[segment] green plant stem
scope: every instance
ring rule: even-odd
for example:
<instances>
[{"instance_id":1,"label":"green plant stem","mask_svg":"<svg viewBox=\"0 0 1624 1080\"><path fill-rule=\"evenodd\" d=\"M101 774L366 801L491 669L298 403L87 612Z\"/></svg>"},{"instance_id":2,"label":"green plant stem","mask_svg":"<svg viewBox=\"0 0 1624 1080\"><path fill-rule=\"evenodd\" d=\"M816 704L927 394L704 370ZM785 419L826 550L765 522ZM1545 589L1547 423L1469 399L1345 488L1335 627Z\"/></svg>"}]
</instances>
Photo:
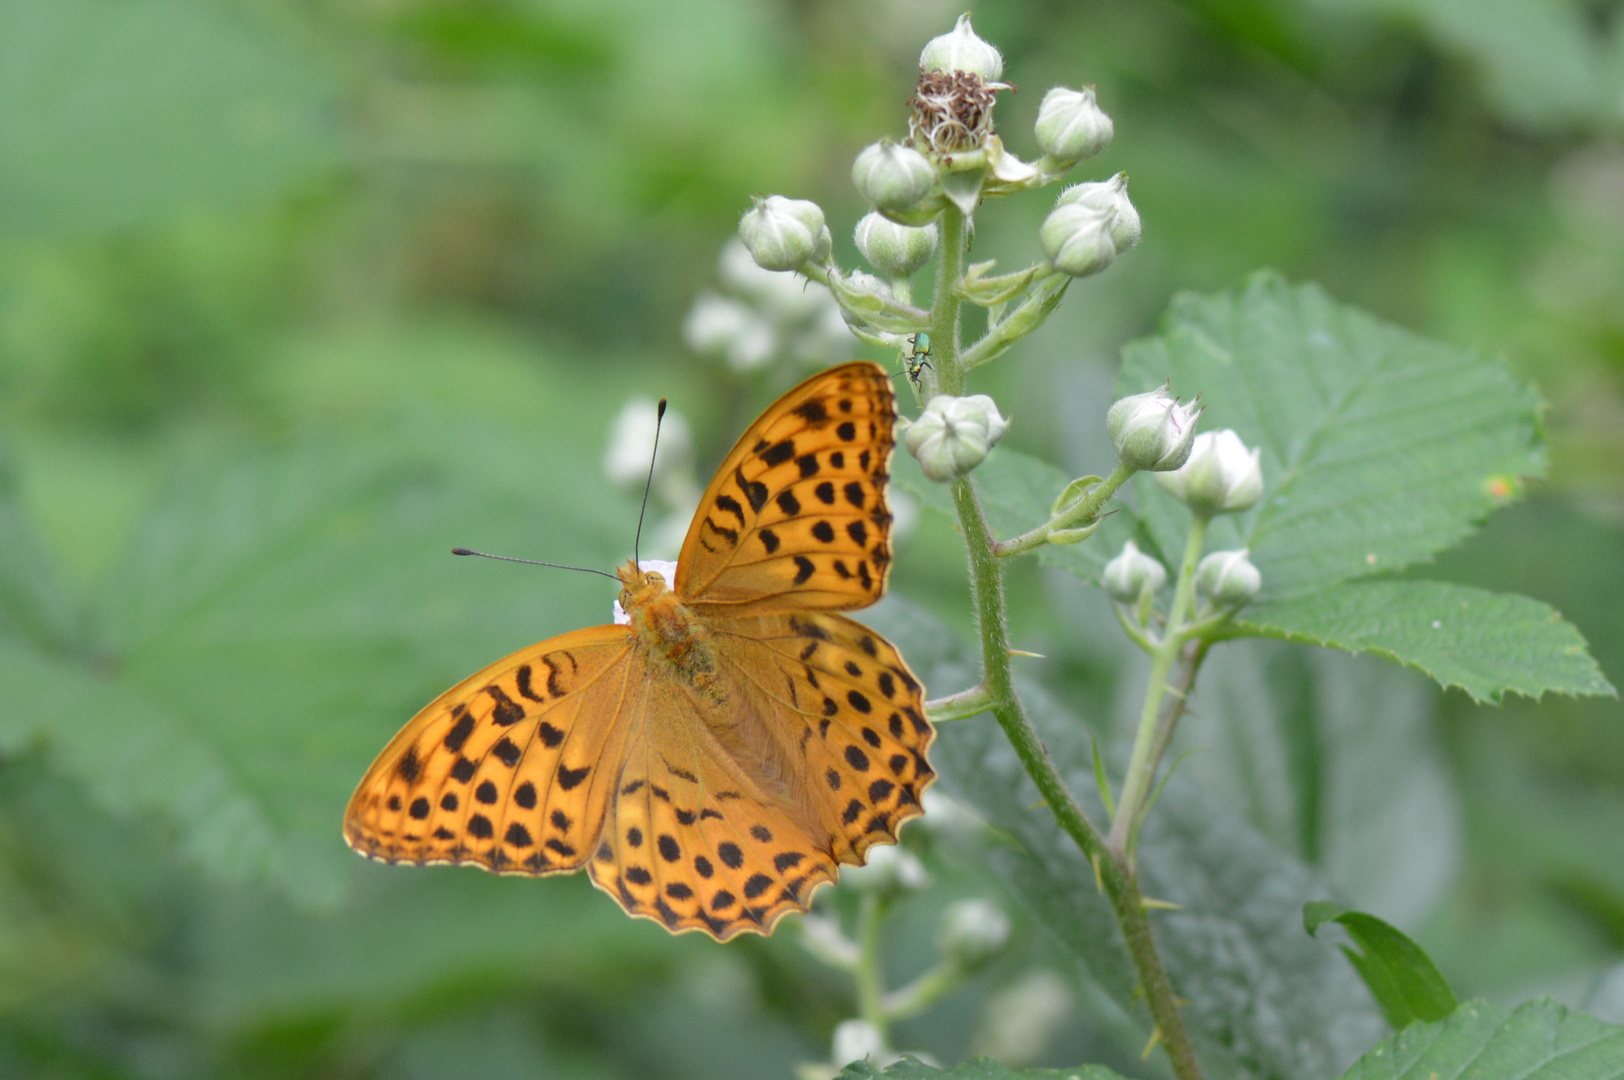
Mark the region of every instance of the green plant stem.
<instances>
[{"instance_id":1,"label":"green plant stem","mask_svg":"<svg viewBox=\"0 0 1624 1080\"><path fill-rule=\"evenodd\" d=\"M874 1026L884 1040L888 1040L888 1019L884 1003L884 996L879 953L880 929L885 913L886 901L876 893L868 892L862 896L858 919L857 940L859 949L858 962L854 970L858 1013L859 1017Z\"/></svg>"},{"instance_id":2,"label":"green plant stem","mask_svg":"<svg viewBox=\"0 0 1624 1080\"><path fill-rule=\"evenodd\" d=\"M1030 721L1013 684L1001 563L972 483L967 476L953 483L952 494L968 556L972 598L982 646L982 688L997 721L1058 822L1093 864L1120 924L1154 1022L1178 1080L1202 1080L1202 1075L1165 970L1156 951L1134 871L1128 863L1114 855L1064 783ZM960 361L958 327L960 300L954 288L963 271L966 221L957 207L947 207L941 219L942 234L931 322L934 372L943 393L962 394L966 371Z\"/></svg>"},{"instance_id":3,"label":"green plant stem","mask_svg":"<svg viewBox=\"0 0 1624 1080\"><path fill-rule=\"evenodd\" d=\"M1040 547L1047 543L1051 534L1057 530L1084 526L1097 519L1100 510L1119 488L1135 471L1132 467L1119 463L1110 475L1092 488L1075 504L1053 515L1049 521L1022 535L993 544L994 554L1001 558L1008 558Z\"/></svg>"},{"instance_id":4,"label":"green plant stem","mask_svg":"<svg viewBox=\"0 0 1624 1080\"><path fill-rule=\"evenodd\" d=\"M1158 763L1154 750L1162 701L1168 686L1168 678L1184 644L1183 630L1193 597L1195 575L1206 533L1207 519L1197 516L1193 520L1165 629L1152 655L1152 665L1134 745L1108 841L1111 850L1132 867L1133 861L1130 840Z\"/></svg>"},{"instance_id":5,"label":"green plant stem","mask_svg":"<svg viewBox=\"0 0 1624 1080\"><path fill-rule=\"evenodd\" d=\"M920 1014L941 998L964 983L967 975L958 965L950 961L943 961L905 986L885 996L884 1007L889 1022L907 1019Z\"/></svg>"},{"instance_id":6,"label":"green plant stem","mask_svg":"<svg viewBox=\"0 0 1624 1080\"><path fill-rule=\"evenodd\" d=\"M950 696L925 702L926 717L933 722L938 723L972 717L988 710L992 704L993 698L983 686L979 685Z\"/></svg>"}]
</instances>

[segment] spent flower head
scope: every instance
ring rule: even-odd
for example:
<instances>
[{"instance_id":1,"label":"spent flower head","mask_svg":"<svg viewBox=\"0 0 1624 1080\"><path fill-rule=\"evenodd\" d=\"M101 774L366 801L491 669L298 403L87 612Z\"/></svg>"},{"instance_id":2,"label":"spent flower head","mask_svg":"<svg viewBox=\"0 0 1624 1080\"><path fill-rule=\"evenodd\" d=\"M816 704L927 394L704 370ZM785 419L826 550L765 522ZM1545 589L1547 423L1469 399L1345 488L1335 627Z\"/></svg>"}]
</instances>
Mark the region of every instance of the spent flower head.
<instances>
[{"instance_id":1,"label":"spent flower head","mask_svg":"<svg viewBox=\"0 0 1624 1080\"><path fill-rule=\"evenodd\" d=\"M1182 501L1196 514L1207 517L1244 510L1255 504L1262 493L1262 481L1259 449L1249 449L1232 429L1198 434L1183 466L1174 471L1159 473L1158 479L1166 489Z\"/></svg>"},{"instance_id":2,"label":"spent flower head","mask_svg":"<svg viewBox=\"0 0 1624 1080\"><path fill-rule=\"evenodd\" d=\"M937 395L927 404L920 417L908 427L903 439L909 451L919 462L926 476L938 482L946 482L964 474L980 464L990 450L1007 433L1008 421L999 412L993 399L985 394L960 397Z\"/></svg>"},{"instance_id":3,"label":"spent flower head","mask_svg":"<svg viewBox=\"0 0 1624 1080\"><path fill-rule=\"evenodd\" d=\"M1121 462L1137 470L1162 472L1177 469L1187 460L1196 437L1195 430L1200 407L1195 401L1185 406L1168 393L1170 384L1156 390L1123 398L1114 403L1107 415L1107 430Z\"/></svg>"}]
</instances>

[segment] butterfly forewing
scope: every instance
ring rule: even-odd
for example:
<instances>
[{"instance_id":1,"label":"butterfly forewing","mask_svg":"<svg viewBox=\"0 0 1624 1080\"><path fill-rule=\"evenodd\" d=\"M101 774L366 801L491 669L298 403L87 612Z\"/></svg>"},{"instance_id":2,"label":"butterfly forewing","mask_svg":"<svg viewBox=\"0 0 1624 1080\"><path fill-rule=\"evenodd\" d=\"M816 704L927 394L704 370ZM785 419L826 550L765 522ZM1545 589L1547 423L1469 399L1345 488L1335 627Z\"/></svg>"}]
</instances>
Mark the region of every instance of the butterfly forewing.
<instances>
[{"instance_id":1,"label":"butterfly forewing","mask_svg":"<svg viewBox=\"0 0 1624 1080\"><path fill-rule=\"evenodd\" d=\"M499 872L541 874L577 868L591 855L614 778L599 774L623 752L627 725L616 723L646 691L640 673L634 678L632 637L624 626L604 626L568 633L516 653L459 683L422 710L380 754L350 800L345 822L345 839L360 853L385 861L413 863L474 863Z\"/></svg>"},{"instance_id":2,"label":"butterfly forewing","mask_svg":"<svg viewBox=\"0 0 1624 1080\"><path fill-rule=\"evenodd\" d=\"M756 421L728 455L704 495L682 549L675 588L685 603L706 616L728 608L741 612L856 609L870 605L883 594L891 560L886 486L894 443L895 405L889 378L875 364L858 362L831 369L791 390Z\"/></svg>"}]
</instances>

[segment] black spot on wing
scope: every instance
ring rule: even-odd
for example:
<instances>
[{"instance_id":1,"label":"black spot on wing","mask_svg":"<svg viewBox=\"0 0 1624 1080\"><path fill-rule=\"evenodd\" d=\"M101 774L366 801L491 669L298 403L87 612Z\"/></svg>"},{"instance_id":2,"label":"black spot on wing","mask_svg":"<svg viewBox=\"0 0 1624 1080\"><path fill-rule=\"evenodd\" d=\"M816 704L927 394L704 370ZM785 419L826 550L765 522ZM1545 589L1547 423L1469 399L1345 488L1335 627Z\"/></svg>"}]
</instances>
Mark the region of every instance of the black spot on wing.
<instances>
[{"instance_id":1,"label":"black spot on wing","mask_svg":"<svg viewBox=\"0 0 1624 1080\"><path fill-rule=\"evenodd\" d=\"M793 560L797 568L797 572L792 582L797 585L803 584L810 579L815 571L814 565L810 559L802 555L796 555Z\"/></svg>"},{"instance_id":2,"label":"black spot on wing","mask_svg":"<svg viewBox=\"0 0 1624 1080\"><path fill-rule=\"evenodd\" d=\"M758 481L747 480L743 474L742 467L735 467L734 481L749 503L753 511L759 512L766 502L768 497L768 490L765 484Z\"/></svg>"}]
</instances>

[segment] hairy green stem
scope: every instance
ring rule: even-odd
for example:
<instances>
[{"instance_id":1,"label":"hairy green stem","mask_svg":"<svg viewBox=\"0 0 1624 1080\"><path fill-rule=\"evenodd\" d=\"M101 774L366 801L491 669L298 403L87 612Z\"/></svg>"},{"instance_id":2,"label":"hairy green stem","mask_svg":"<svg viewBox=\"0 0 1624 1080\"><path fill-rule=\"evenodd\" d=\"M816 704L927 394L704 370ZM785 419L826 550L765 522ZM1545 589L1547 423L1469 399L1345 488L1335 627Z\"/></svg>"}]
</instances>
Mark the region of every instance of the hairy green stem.
<instances>
[{"instance_id":1,"label":"hairy green stem","mask_svg":"<svg viewBox=\"0 0 1624 1080\"><path fill-rule=\"evenodd\" d=\"M1113 853L1065 784L1031 722L1013 685L1001 564L972 482L966 477L953 482L952 495L967 550L972 598L982 647L982 680L978 688L1057 821L1094 866L1119 921L1149 1008L1178 1080L1199 1080L1203 1077L1165 970L1156 951L1133 867ZM962 213L952 206L943 213L941 245L931 325L935 377L940 380L941 392L962 394L966 369L960 359L958 329L960 299L954 288L963 271L965 223Z\"/></svg>"},{"instance_id":2,"label":"hairy green stem","mask_svg":"<svg viewBox=\"0 0 1624 1080\"><path fill-rule=\"evenodd\" d=\"M1130 841L1158 763L1155 746L1162 701L1168 687L1168 678L1185 642L1183 631L1193 599L1195 575L1206 533L1207 519L1197 516L1193 520L1165 629L1152 655L1152 665L1134 745L1108 842L1112 850L1132 865L1133 857Z\"/></svg>"}]
</instances>

